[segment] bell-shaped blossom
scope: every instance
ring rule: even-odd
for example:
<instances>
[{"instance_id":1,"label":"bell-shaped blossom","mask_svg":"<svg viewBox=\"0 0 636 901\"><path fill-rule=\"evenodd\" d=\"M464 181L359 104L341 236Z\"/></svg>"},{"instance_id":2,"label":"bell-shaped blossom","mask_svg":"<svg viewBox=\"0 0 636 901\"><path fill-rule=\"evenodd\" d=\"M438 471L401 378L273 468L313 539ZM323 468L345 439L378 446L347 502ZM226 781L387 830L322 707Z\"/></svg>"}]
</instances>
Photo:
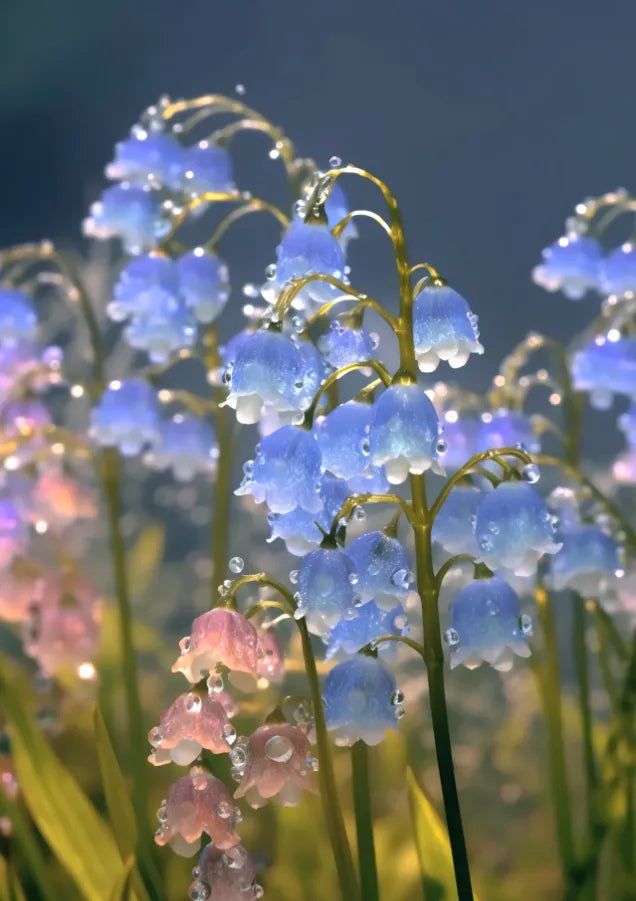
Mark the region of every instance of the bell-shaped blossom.
<instances>
[{"instance_id":1,"label":"bell-shaped blossom","mask_svg":"<svg viewBox=\"0 0 636 901\"><path fill-rule=\"evenodd\" d=\"M329 331L319 342L319 346L330 366L336 370L359 362L363 362L372 359L379 343L378 336L361 328L346 327L336 320L331 323Z\"/></svg>"},{"instance_id":2,"label":"bell-shaped blossom","mask_svg":"<svg viewBox=\"0 0 636 901\"><path fill-rule=\"evenodd\" d=\"M30 297L18 290L0 285L0 345L8 347L15 347L19 342L35 337L37 330L38 322L33 303Z\"/></svg>"},{"instance_id":3,"label":"bell-shaped blossom","mask_svg":"<svg viewBox=\"0 0 636 901\"><path fill-rule=\"evenodd\" d=\"M355 573L354 586L362 604L374 600L383 610L392 610L396 605L406 601L414 578L408 554L399 540L386 535L380 531L372 531L358 537L346 547L346 554L352 563Z\"/></svg>"},{"instance_id":4,"label":"bell-shaped blossom","mask_svg":"<svg viewBox=\"0 0 636 901\"><path fill-rule=\"evenodd\" d=\"M202 849L197 866L193 871L193 881L189 887L189 898L193 901L249 901L255 901L263 897L263 888L255 882L255 869L250 857L241 845L237 845L228 851L223 851L209 843Z\"/></svg>"},{"instance_id":5,"label":"bell-shaped blossom","mask_svg":"<svg viewBox=\"0 0 636 901\"><path fill-rule=\"evenodd\" d=\"M113 161L106 166L105 174L108 179L133 182L143 185L162 186L173 188L178 186L183 167L183 149L177 140L169 134L149 131L137 126L127 139L115 145L115 155Z\"/></svg>"},{"instance_id":6,"label":"bell-shaped blossom","mask_svg":"<svg viewBox=\"0 0 636 901\"><path fill-rule=\"evenodd\" d=\"M462 663L472 670L485 660L497 670L506 671L512 668L514 656L530 657L530 649L527 642L527 636L531 631L532 625L529 617L521 615L520 600L508 583L497 577L474 580L460 590L450 606L450 627L445 637L451 649L451 669Z\"/></svg>"},{"instance_id":7,"label":"bell-shaped blossom","mask_svg":"<svg viewBox=\"0 0 636 901\"><path fill-rule=\"evenodd\" d=\"M162 847L169 844L175 853L187 857L194 855L199 849L202 834L207 834L217 849L228 850L239 844L239 838L235 830L238 819L230 792L222 782L211 774L201 771L192 771L171 786L167 798L158 811L159 828L155 834L155 842Z\"/></svg>"},{"instance_id":8,"label":"bell-shaped blossom","mask_svg":"<svg viewBox=\"0 0 636 901\"><path fill-rule=\"evenodd\" d=\"M454 369L462 367L467 361L471 353L482 354L484 349L479 341L478 318L471 310L465 299L448 285L427 284L423 287L413 301L413 332L415 352L419 369L426 373L435 372L440 361L446 361Z\"/></svg>"},{"instance_id":9,"label":"bell-shaped blossom","mask_svg":"<svg viewBox=\"0 0 636 901\"><path fill-rule=\"evenodd\" d=\"M128 344L135 349L147 353L151 362L158 364L164 363L180 350L193 347L197 336L196 321L180 300L165 294L157 296L151 311L133 317L124 330L124 336Z\"/></svg>"},{"instance_id":10,"label":"bell-shaped blossom","mask_svg":"<svg viewBox=\"0 0 636 901\"><path fill-rule=\"evenodd\" d=\"M434 521L432 531L432 540L440 544L450 555L462 553L477 555L478 551L475 535L475 529L477 510L485 495L480 490L473 486L467 485L456 485L445 500Z\"/></svg>"},{"instance_id":11,"label":"bell-shaped blossom","mask_svg":"<svg viewBox=\"0 0 636 901\"><path fill-rule=\"evenodd\" d=\"M178 271L175 261L168 257L157 253L149 253L135 258L123 269L113 290L113 299L107 306L107 314L112 321L120 322L137 315L151 315L156 304L170 299L176 308L180 303L179 296Z\"/></svg>"},{"instance_id":12,"label":"bell-shaped blossom","mask_svg":"<svg viewBox=\"0 0 636 901\"><path fill-rule=\"evenodd\" d=\"M147 445L154 445L160 437L160 414L159 405L155 391L148 383L140 379L126 379L128 380L111 382L104 391L98 403L91 412L90 436L97 444L105 446L117 446L124 456L132 456L137 454Z\"/></svg>"},{"instance_id":13,"label":"bell-shaped blossom","mask_svg":"<svg viewBox=\"0 0 636 901\"><path fill-rule=\"evenodd\" d=\"M308 409L326 375L325 361L316 347L311 341L296 339L295 343L301 358L303 375L303 385L299 396L301 409Z\"/></svg>"},{"instance_id":14,"label":"bell-shaped blossom","mask_svg":"<svg viewBox=\"0 0 636 901\"><path fill-rule=\"evenodd\" d=\"M179 283L179 289L186 306L200 323L208 324L213 322L222 311L229 297L229 272L227 266L216 255L206 252L202 248L198 247L176 260Z\"/></svg>"},{"instance_id":15,"label":"bell-shaped blossom","mask_svg":"<svg viewBox=\"0 0 636 901\"><path fill-rule=\"evenodd\" d=\"M410 630L403 606L399 605L388 611L380 607L373 601L369 601L358 607L356 618L349 620L343 619L329 632L325 655L326 660L345 655L350 656L380 637L386 635L407 636ZM378 644L378 653L387 659L393 659L397 650L397 642L389 641Z\"/></svg>"},{"instance_id":16,"label":"bell-shaped blossom","mask_svg":"<svg viewBox=\"0 0 636 901\"><path fill-rule=\"evenodd\" d=\"M330 531L334 517L337 515L350 493L347 483L341 479L325 475L321 479L320 496L324 508L318 512L312 513L299 507L286 514L270 513L267 518L271 529L271 534L267 541L271 542L279 537L285 542L288 552L296 556L303 556L319 546L324 536L321 528L326 532Z\"/></svg>"},{"instance_id":17,"label":"bell-shaped blossom","mask_svg":"<svg viewBox=\"0 0 636 901\"><path fill-rule=\"evenodd\" d=\"M202 695L196 692L189 692L178 697L166 711L162 714L159 725L150 730L148 738L153 750L148 759L153 765L158 766L172 762L182 766L187 766L194 762L203 748L215 754L228 753L236 737L236 731L230 721L223 705L219 702L214 694Z\"/></svg>"},{"instance_id":18,"label":"bell-shaped blossom","mask_svg":"<svg viewBox=\"0 0 636 901\"><path fill-rule=\"evenodd\" d=\"M398 720L403 713L401 692L397 691L394 675L375 657L357 655L338 664L328 673L323 686L323 697L327 728L332 733L336 746L350 746L360 739L369 745L377 745L383 738L387 729L396 729Z\"/></svg>"},{"instance_id":19,"label":"bell-shaped blossom","mask_svg":"<svg viewBox=\"0 0 636 901\"><path fill-rule=\"evenodd\" d=\"M255 334L254 329L247 328L234 334L225 344L219 345L219 354L222 365L225 370L230 370L227 374L227 380L229 384L236 357L239 349L249 337Z\"/></svg>"},{"instance_id":20,"label":"bell-shaped blossom","mask_svg":"<svg viewBox=\"0 0 636 901\"><path fill-rule=\"evenodd\" d=\"M82 483L56 468L46 470L39 475L31 495L30 518L36 521L45 521L55 530L63 530L75 522L92 519L98 514L94 496Z\"/></svg>"},{"instance_id":21,"label":"bell-shaped blossom","mask_svg":"<svg viewBox=\"0 0 636 901\"><path fill-rule=\"evenodd\" d=\"M172 672L182 672L190 683L196 684L207 670L212 674L220 664L230 670L231 681L239 687L250 684L252 687L259 677L258 668L262 653L254 626L239 613L223 607L216 607L193 620L191 635L182 638L179 644L180 654L172 668Z\"/></svg>"},{"instance_id":22,"label":"bell-shaped blossom","mask_svg":"<svg viewBox=\"0 0 636 901\"><path fill-rule=\"evenodd\" d=\"M600 409L607 409L611 404L614 394L624 394L636 401L636 337L623 337L616 341L602 338L597 338L574 355L571 365L571 370L574 386L577 390L590 392L590 403Z\"/></svg>"},{"instance_id":23,"label":"bell-shaped blossom","mask_svg":"<svg viewBox=\"0 0 636 901\"><path fill-rule=\"evenodd\" d=\"M571 300L579 300L590 290L597 288L602 257L602 248L596 240L585 235L571 234L560 238L542 252L542 263L533 269L532 276L536 284L551 292L560 291Z\"/></svg>"},{"instance_id":24,"label":"bell-shaped blossom","mask_svg":"<svg viewBox=\"0 0 636 901\"><path fill-rule=\"evenodd\" d=\"M28 525L18 507L12 502L8 500L0 500L0 567L6 567L13 561L15 557L23 551L26 544L28 532Z\"/></svg>"},{"instance_id":25,"label":"bell-shaped blossom","mask_svg":"<svg viewBox=\"0 0 636 901\"><path fill-rule=\"evenodd\" d=\"M382 494L387 493L390 489L390 484L387 478L384 467L372 466L366 472L348 479L347 482L348 489L350 494L378 493Z\"/></svg>"},{"instance_id":26,"label":"bell-shaped blossom","mask_svg":"<svg viewBox=\"0 0 636 901\"><path fill-rule=\"evenodd\" d=\"M257 631L261 654L257 663L257 670L259 677L259 687L266 687L270 685L279 685L283 682L285 674L285 663L282 649L273 629L261 626Z\"/></svg>"},{"instance_id":27,"label":"bell-shaped blossom","mask_svg":"<svg viewBox=\"0 0 636 901\"><path fill-rule=\"evenodd\" d=\"M314 430L322 455L324 467L335 476L344 479L368 475L372 466L370 444L370 432L372 416L372 405L353 401L349 401L337 407L325 416L317 419Z\"/></svg>"},{"instance_id":28,"label":"bell-shaped blossom","mask_svg":"<svg viewBox=\"0 0 636 901\"><path fill-rule=\"evenodd\" d=\"M376 465L384 465L387 478L391 484L399 484L405 481L409 473L420 474L431 468L438 472L443 472L438 462L440 450L440 426L436 411L423 388L415 384L391 385L374 401L370 433L371 460Z\"/></svg>"},{"instance_id":29,"label":"bell-shaped blossom","mask_svg":"<svg viewBox=\"0 0 636 901\"><path fill-rule=\"evenodd\" d=\"M559 534L562 541L561 550L550 559L548 581L555 590L570 588L590 597L597 597L608 589L622 573L621 551L617 542L596 525L581 525L575 528L561 528Z\"/></svg>"},{"instance_id":30,"label":"bell-shaped blossom","mask_svg":"<svg viewBox=\"0 0 636 901\"><path fill-rule=\"evenodd\" d=\"M159 437L148 457L148 463L159 469L172 469L175 478L179 481L191 481L197 474L214 472L219 451L214 430L208 422L194 417L178 414L169 420L161 422Z\"/></svg>"},{"instance_id":31,"label":"bell-shaped blossom","mask_svg":"<svg viewBox=\"0 0 636 901\"><path fill-rule=\"evenodd\" d=\"M355 609L356 595L354 590L355 574L352 562L344 552L338 549L318 548L301 559L297 574L298 591L296 596L297 604L295 615L296 619L305 618L308 630L314 634L324 636L344 617L353 617L357 614Z\"/></svg>"},{"instance_id":32,"label":"bell-shaped blossom","mask_svg":"<svg viewBox=\"0 0 636 901\"><path fill-rule=\"evenodd\" d=\"M226 370L225 380L230 388L226 403L235 410L239 423L250 424L257 422L263 411L264 406L270 406L279 411L291 413L307 409L311 401L305 388L308 378L313 378L312 373L306 371L304 358L299 351L297 344L288 336L273 330L260 330L242 340L237 348L233 365Z\"/></svg>"},{"instance_id":33,"label":"bell-shaped blossom","mask_svg":"<svg viewBox=\"0 0 636 901\"><path fill-rule=\"evenodd\" d=\"M101 601L92 584L87 580L77 575L68 576L50 572L38 580L32 600L29 619L25 626L24 637L24 647L27 654L37 660L43 673L50 675L67 668L74 668L81 673L82 664L89 663L96 653L99 636L99 625L101 613Z\"/></svg>"},{"instance_id":34,"label":"bell-shaped blossom","mask_svg":"<svg viewBox=\"0 0 636 901\"><path fill-rule=\"evenodd\" d=\"M494 571L510 571L519 576L531 576L534 572L539 558L545 554L555 554L562 546L556 539L555 523L544 501L535 489L525 482L503 482L485 496L477 510L475 533L481 561Z\"/></svg>"},{"instance_id":35,"label":"bell-shaped blossom","mask_svg":"<svg viewBox=\"0 0 636 901\"><path fill-rule=\"evenodd\" d=\"M603 294L622 296L636 293L636 249L632 243L625 243L607 255L603 260L600 266L599 278L600 288Z\"/></svg>"},{"instance_id":36,"label":"bell-shaped blossom","mask_svg":"<svg viewBox=\"0 0 636 901\"><path fill-rule=\"evenodd\" d=\"M205 193L225 193L234 190L232 162L229 151L225 148L211 144L204 140L182 149L182 169L179 181L181 189L192 195L197 195Z\"/></svg>"},{"instance_id":37,"label":"bell-shaped blossom","mask_svg":"<svg viewBox=\"0 0 636 901\"><path fill-rule=\"evenodd\" d=\"M476 443L478 452L507 447L514 447L521 444L525 450L531 453L536 453L540 451L540 440L534 431L531 419L521 412L504 410L499 410L493 414L489 414L483 418L477 434Z\"/></svg>"},{"instance_id":38,"label":"bell-shaped blossom","mask_svg":"<svg viewBox=\"0 0 636 901\"><path fill-rule=\"evenodd\" d=\"M444 441L447 447L444 453L444 468L451 471L459 470L477 451L477 439L480 423L472 417L460 417L455 410L447 410L441 418Z\"/></svg>"},{"instance_id":39,"label":"bell-shaped blossom","mask_svg":"<svg viewBox=\"0 0 636 901\"><path fill-rule=\"evenodd\" d=\"M315 274L323 274L342 280L345 272L345 255L341 244L331 233L327 225L307 223L303 221L293 221L276 249L277 261L271 280L266 283L262 290L265 299L274 303L286 282L292 279L298 279ZM320 280L311 280L295 296L292 306L296 309L308 311L338 295L338 289L328 283Z\"/></svg>"},{"instance_id":40,"label":"bell-shaped blossom","mask_svg":"<svg viewBox=\"0 0 636 901\"><path fill-rule=\"evenodd\" d=\"M257 503L265 502L273 513L289 513L297 507L316 513L322 509L323 503L320 496L322 459L319 447L312 433L294 426L285 426L262 439L256 449L257 453L255 460L244 463L244 478L235 495L251 495Z\"/></svg>"},{"instance_id":41,"label":"bell-shaped blossom","mask_svg":"<svg viewBox=\"0 0 636 901\"><path fill-rule=\"evenodd\" d=\"M245 798L253 808L263 807L269 799L274 799L283 806L295 806L299 803L302 790L315 792L313 761L310 744L305 731L298 726L285 723L263 725L255 731L244 744L236 747L231 754L235 777L240 780L234 798Z\"/></svg>"},{"instance_id":42,"label":"bell-shaped blossom","mask_svg":"<svg viewBox=\"0 0 636 901\"><path fill-rule=\"evenodd\" d=\"M127 182L121 182L105 190L98 201L91 205L88 218L83 221L83 231L86 236L101 239L120 238L125 251L132 254L138 254L155 247L170 230L170 222L162 205L161 196L155 191Z\"/></svg>"}]
</instances>

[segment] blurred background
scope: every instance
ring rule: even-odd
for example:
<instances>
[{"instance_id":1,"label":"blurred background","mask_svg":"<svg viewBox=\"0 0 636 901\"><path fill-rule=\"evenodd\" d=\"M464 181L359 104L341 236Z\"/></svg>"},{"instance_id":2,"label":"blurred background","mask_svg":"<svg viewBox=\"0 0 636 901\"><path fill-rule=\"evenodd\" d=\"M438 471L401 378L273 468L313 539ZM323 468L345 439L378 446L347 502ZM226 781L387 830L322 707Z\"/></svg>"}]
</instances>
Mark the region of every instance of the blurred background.
<instances>
[{"instance_id":1,"label":"blurred background","mask_svg":"<svg viewBox=\"0 0 636 901\"><path fill-rule=\"evenodd\" d=\"M245 101L287 131L301 155L311 156L324 168L332 154L370 169L388 181L402 205L412 260L430 260L469 301L479 316L486 355L473 359L458 381L485 389L504 354L532 328L566 338L595 316L597 302L574 304L533 286L529 275L543 248L561 233L564 220L579 199L621 186L634 189L633 42L636 29L636 5L619 0L599 4L590 0L536 0L531 5L510 0L365 0L314 3L247 0L3 0L0 13L0 167L3 177L0 246L46 237L82 249L81 221L104 186L103 168L142 110L164 93L177 97L245 88ZM513 901L527 894L544 899L558 898L558 874L543 761L544 745L532 676L524 666L504 680L492 671L454 673L451 688L458 774L482 900ZM418 776L435 800L439 794L427 719L406 717L407 748L392 737L377 754L375 765L380 784L378 841L384 858L404 870L401 881L388 866L383 873L387 901L411 900L419 876L405 816L395 825L395 812L406 804L402 786L405 756L420 761ZM166 671L180 620L191 617L192 607L169 535L161 588L149 578L135 599L156 611L171 641L152 650L167 661L149 686L152 702L175 691ZM241 283L261 280L278 235L272 222L253 217L228 238L223 250L236 288L236 308L222 319L227 336L240 324ZM279 825L278 848L296 842L296 859L270 877L268 896L325 900L325 885L305 881L315 864L314 843L306 811L285 813ZM392 305L396 286L384 237L363 222L363 240L352 243L350 255L355 285ZM240 185L284 205L285 189L280 163L270 160L263 136L247 135L236 142ZM573 760L573 794L578 797L578 725L571 697L566 697L565 716ZM190 493L170 514L185 529L196 495ZM378 204L365 186L350 185L354 206ZM180 537L190 548L196 533L204 554L206 537L194 528ZM414 678L406 697L417 707L421 681ZM266 821L252 844L258 848L268 827ZM253 568L261 562L255 551L247 563ZM184 885L183 867L175 876L175 885ZM135 482L127 500L144 490ZM73 761L71 733L65 759Z\"/></svg>"}]
</instances>

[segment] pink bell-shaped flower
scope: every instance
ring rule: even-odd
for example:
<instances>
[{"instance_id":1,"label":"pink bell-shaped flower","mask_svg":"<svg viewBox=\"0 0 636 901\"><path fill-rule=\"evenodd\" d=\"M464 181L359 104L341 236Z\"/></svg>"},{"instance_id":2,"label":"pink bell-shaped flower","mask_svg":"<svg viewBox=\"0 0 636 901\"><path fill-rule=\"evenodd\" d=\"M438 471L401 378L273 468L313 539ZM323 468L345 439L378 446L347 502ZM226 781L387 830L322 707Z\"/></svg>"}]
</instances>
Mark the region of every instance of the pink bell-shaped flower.
<instances>
[{"instance_id":1,"label":"pink bell-shaped flower","mask_svg":"<svg viewBox=\"0 0 636 901\"><path fill-rule=\"evenodd\" d=\"M283 654L278 640L273 630L261 627L257 631L262 652L262 656L258 660L257 669L259 676L259 686L267 687L267 685L280 685L283 681L285 674L285 666Z\"/></svg>"},{"instance_id":2,"label":"pink bell-shaped flower","mask_svg":"<svg viewBox=\"0 0 636 901\"><path fill-rule=\"evenodd\" d=\"M249 856L241 844L225 852L208 843L202 851L197 866L193 871L193 882L189 888L189 898L202 900L207 899L214 899L214 901L254 901L263 897L263 888L255 883L255 870Z\"/></svg>"},{"instance_id":3,"label":"pink bell-shaped flower","mask_svg":"<svg viewBox=\"0 0 636 901\"><path fill-rule=\"evenodd\" d=\"M154 749L148 759L154 765L158 766L171 762L185 766L191 764L199 755L203 748L216 754L229 752L236 737L236 731L230 722L224 706L214 697L188 692L178 697L161 717L160 725L150 730L148 739Z\"/></svg>"},{"instance_id":4,"label":"pink bell-shaped flower","mask_svg":"<svg viewBox=\"0 0 636 901\"><path fill-rule=\"evenodd\" d=\"M227 850L239 845L239 837L234 830L238 821L237 810L234 806L230 792L222 782L211 774L195 769L172 785L167 799L159 809L157 815L160 825L155 835L155 842L161 846L169 844L174 852L187 858L198 851L202 834L206 833L218 849Z\"/></svg>"},{"instance_id":5,"label":"pink bell-shaped flower","mask_svg":"<svg viewBox=\"0 0 636 901\"><path fill-rule=\"evenodd\" d=\"M255 627L240 614L226 608L217 607L196 618L193 623L191 635L181 639L179 644L181 653L172 668L172 672L182 672L193 685L199 681L205 671L213 672L217 666L222 665L230 670L232 682L240 688L252 688L259 677L258 668L259 657L262 655Z\"/></svg>"},{"instance_id":6,"label":"pink bell-shaped flower","mask_svg":"<svg viewBox=\"0 0 636 901\"><path fill-rule=\"evenodd\" d=\"M275 798L282 806L295 806L299 801L302 790L314 792L313 775L317 763L312 756L311 749L306 733L299 726L284 723L263 725L257 729L245 743L239 743L232 751L230 757L234 767L233 774L241 779L234 798L245 798L252 807L262 807L270 798Z\"/></svg>"},{"instance_id":7,"label":"pink bell-shaped flower","mask_svg":"<svg viewBox=\"0 0 636 901\"><path fill-rule=\"evenodd\" d=\"M56 573L47 573L40 581L30 609L29 621L25 625L24 645L26 653L37 660L44 673L51 674L63 668L75 668L82 677L85 664L91 667L86 672L95 673L89 662L95 653L99 635L99 624L101 612L101 603L91 582L76 574L60 576Z\"/></svg>"},{"instance_id":8,"label":"pink bell-shaped flower","mask_svg":"<svg viewBox=\"0 0 636 901\"><path fill-rule=\"evenodd\" d=\"M81 483L59 470L51 469L41 474L34 487L32 495L32 505L31 516L37 520L44 520L55 529L62 530L76 521L91 519L96 516L97 510L93 496Z\"/></svg>"}]
</instances>

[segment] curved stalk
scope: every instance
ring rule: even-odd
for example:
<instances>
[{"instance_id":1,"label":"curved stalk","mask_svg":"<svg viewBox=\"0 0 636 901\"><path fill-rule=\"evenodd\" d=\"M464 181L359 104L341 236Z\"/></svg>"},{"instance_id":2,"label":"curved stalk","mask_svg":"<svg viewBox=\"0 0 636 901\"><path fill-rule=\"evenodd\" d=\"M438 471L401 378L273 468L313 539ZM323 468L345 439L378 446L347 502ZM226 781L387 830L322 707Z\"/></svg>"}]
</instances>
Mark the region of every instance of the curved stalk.
<instances>
[{"instance_id":1,"label":"curved stalk","mask_svg":"<svg viewBox=\"0 0 636 901\"><path fill-rule=\"evenodd\" d=\"M351 748L353 792L356 827L358 858L361 894L363 901L379 901L379 891L373 828L373 816L370 792L368 749L367 745L359 739Z\"/></svg>"}]
</instances>

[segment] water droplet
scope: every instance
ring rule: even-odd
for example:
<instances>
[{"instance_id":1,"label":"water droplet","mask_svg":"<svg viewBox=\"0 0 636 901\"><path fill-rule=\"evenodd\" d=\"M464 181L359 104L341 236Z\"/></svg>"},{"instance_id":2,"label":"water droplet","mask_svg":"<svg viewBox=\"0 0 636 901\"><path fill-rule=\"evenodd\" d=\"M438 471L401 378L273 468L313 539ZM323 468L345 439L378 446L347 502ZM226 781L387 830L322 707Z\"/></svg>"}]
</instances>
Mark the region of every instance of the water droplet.
<instances>
[{"instance_id":1,"label":"water droplet","mask_svg":"<svg viewBox=\"0 0 636 901\"><path fill-rule=\"evenodd\" d=\"M255 883L252 888L252 893L254 901L259 901L263 898L265 893L263 887L259 884Z\"/></svg>"},{"instance_id":2,"label":"water droplet","mask_svg":"<svg viewBox=\"0 0 636 901\"><path fill-rule=\"evenodd\" d=\"M200 713L202 706L202 701L200 696L194 693L189 693L186 699L185 705L188 712L193 713Z\"/></svg>"},{"instance_id":3,"label":"water droplet","mask_svg":"<svg viewBox=\"0 0 636 901\"><path fill-rule=\"evenodd\" d=\"M152 746L156 748L160 746L163 741L164 737L159 727L154 727L151 731L149 735L149 741Z\"/></svg>"},{"instance_id":4,"label":"water droplet","mask_svg":"<svg viewBox=\"0 0 636 901\"><path fill-rule=\"evenodd\" d=\"M364 509L361 505L358 505L353 508L352 514L352 518L357 521L363 521L366 517L366 513Z\"/></svg>"},{"instance_id":5,"label":"water droplet","mask_svg":"<svg viewBox=\"0 0 636 901\"><path fill-rule=\"evenodd\" d=\"M243 291L244 296L254 299L258 298L260 294L258 287L252 283L248 283L243 286L242 292Z\"/></svg>"},{"instance_id":6,"label":"water droplet","mask_svg":"<svg viewBox=\"0 0 636 901\"><path fill-rule=\"evenodd\" d=\"M342 166L342 159L335 155L329 158L329 164L331 168L338 168Z\"/></svg>"},{"instance_id":7,"label":"water droplet","mask_svg":"<svg viewBox=\"0 0 636 901\"><path fill-rule=\"evenodd\" d=\"M531 635L533 630L533 624L532 620L530 616L526 614L522 614L519 618L519 627L521 631L525 635Z\"/></svg>"},{"instance_id":8,"label":"water droplet","mask_svg":"<svg viewBox=\"0 0 636 901\"><path fill-rule=\"evenodd\" d=\"M530 463L523 467L522 472L522 477L527 483L533 484L539 481L541 473L538 464Z\"/></svg>"},{"instance_id":9,"label":"water droplet","mask_svg":"<svg viewBox=\"0 0 636 901\"><path fill-rule=\"evenodd\" d=\"M268 155L270 159L275 160L279 158L280 156L280 151L275 147L274 147L269 150Z\"/></svg>"},{"instance_id":10,"label":"water droplet","mask_svg":"<svg viewBox=\"0 0 636 901\"><path fill-rule=\"evenodd\" d=\"M245 84L239 83L235 85L235 90L236 94L240 96L244 96L246 92Z\"/></svg>"},{"instance_id":11,"label":"water droplet","mask_svg":"<svg viewBox=\"0 0 636 901\"><path fill-rule=\"evenodd\" d=\"M226 851L223 856L223 859L227 866L232 869L241 869L245 864L247 860L247 852L239 846L237 846Z\"/></svg>"},{"instance_id":12,"label":"water droplet","mask_svg":"<svg viewBox=\"0 0 636 901\"><path fill-rule=\"evenodd\" d=\"M190 649L191 645L191 636L186 636L179 640L179 648L182 654L188 653Z\"/></svg>"},{"instance_id":13,"label":"water droplet","mask_svg":"<svg viewBox=\"0 0 636 901\"><path fill-rule=\"evenodd\" d=\"M289 576L290 582L295 585L298 583L299 572L297 569L293 569L295 570L290 571Z\"/></svg>"},{"instance_id":14,"label":"water droplet","mask_svg":"<svg viewBox=\"0 0 636 901\"><path fill-rule=\"evenodd\" d=\"M167 822L168 818L167 810L166 806L162 802L162 804L157 811L156 816L157 820L161 823Z\"/></svg>"},{"instance_id":15,"label":"water droplet","mask_svg":"<svg viewBox=\"0 0 636 901\"><path fill-rule=\"evenodd\" d=\"M460 641L459 633L453 628L449 628L445 633L444 637L446 642L450 647L454 647L458 645Z\"/></svg>"},{"instance_id":16,"label":"water droplet","mask_svg":"<svg viewBox=\"0 0 636 901\"><path fill-rule=\"evenodd\" d=\"M390 701L393 706L404 703L404 695L398 688L391 696Z\"/></svg>"},{"instance_id":17,"label":"water droplet","mask_svg":"<svg viewBox=\"0 0 636 901\"><path fill-rule=\"evenodd\" d=\"M264 747L264 752L267 758L275 762L281 763L285 763L289 761L293 754L293 744L286 736L280 735L275 735L266 741Z\"/></svg>"},{"instance_id":18,"label":"water droplet","mask_svg":"<svg viewBox=\"0 0 636 901\"><path fill-rule=\"evenodd\" d=\"M442 455L447 451L448 447L447 442L443 439L439 439L436 445L436 450L437 454Z\"/></svg>"},{"instance_id":19,"label":"water droplet","mask_svg":"<svg viewBox=\"0 0 636 901\"><path fill-rule=\"evenodd\" d=\"M209 693L221 693L224 689L224 682L222 674L214 672L216 673L210 673L206 683Z\"/></svg>"},{"instance_id":20,"label":"water droplet","mask_svg":"<svg viewBox=\"0 0 636 901\"><path fill-rule=\"evenodd\" d=\"M275 279L277 270L276 264L271 263L266 268L265 273L267 280L271 281Z\"/></svg>"},{"instance_id":21,"label":"water droplet","mask_svg":"<svg viewBox=\"0 0 636 901\"><path fill-rule=\"evenodd\" d=\"M231 818L234 809L233 805L230 801L224 800L220 800L216 807L216 812L221 818L226 819Z\"/></svg>"},{"instance_id":22,"label":"water droplet","mask_svg":"<svg viewBox=\"0 0 636 901\"><path fill-rule=\"evenodd\" d=\"M401 705L397 705L394 707L394 711L395 715L398 720L402 718L405 714L405 710L403 706Z\"/></svg>"},{"instance_id":23,"label":"water droplet","mask_svg":"<svg viewBox=\"0 0 636 901\"><path fill-rule=\"evenodd\" d=\"M211 890L205 883L198 881L191 883L189 890L189 895L190 901L206 901L210 898Z\"/></svg>"},{"instance_id":24,"label":"water droplet","mask_svg":"<svg viewBox=\"0 0 636 901\"><path fill-rule=\"evenodd\" d=\"M372 576L377 576L380 572L380 565L376 562L370 562L367 567L367 572Z\"/></svg>"},{"instance_id":25,"label":"water droplet","mask_svg":"<svg viewBox=\"0 0 636 901\"><path fill-rule=\"evenodd\" d=\"M244 748L240 744L234 747L230 753L230 760L233 766L238 769L244 767L247 761L247 755Z\"/></svg>"},{"instance_id":26,"label":"water droplet","mask_svg":"<svg viewBox=\"0 0 636 901\"><path fill-rule=\"evenodd\" d=\"M359 575L355 572L351 572L348 577L348 580L351 585L355 585L358 584L359 580Z\"/></svg>"},{"instance_id":27,"label":"water droplet","mask_svg":"<svg viewBox=\"0 0 636 901\"><path fill-rule=\"evenodd\" d=\"M223 728L223 734L228 744L232 745L236 741L237 735L236 729L229 723L226 723Z\"/></svg>"},{"instance_id":28,"label":"water droplet","mask_svg":"<svg viewBox=\"0 0 636 901\"><path fill-rule=\"evenodd\" d=\"M364 438L360 443L360 447L361 451L364 456L368 456L370 453L370 442L368 438Z\"/></svg>"},{"instance_id":29,"label":"water droplet","mask_svg":"<svg viewBox=\"0 0 636 901\"><path fill-rule=\"evenodd\" d=\"M241 572L244 568L244 559L239 556L233 556L229 561L228 567L231 573L237 574Z\"/></svg>"}]
</instances>

